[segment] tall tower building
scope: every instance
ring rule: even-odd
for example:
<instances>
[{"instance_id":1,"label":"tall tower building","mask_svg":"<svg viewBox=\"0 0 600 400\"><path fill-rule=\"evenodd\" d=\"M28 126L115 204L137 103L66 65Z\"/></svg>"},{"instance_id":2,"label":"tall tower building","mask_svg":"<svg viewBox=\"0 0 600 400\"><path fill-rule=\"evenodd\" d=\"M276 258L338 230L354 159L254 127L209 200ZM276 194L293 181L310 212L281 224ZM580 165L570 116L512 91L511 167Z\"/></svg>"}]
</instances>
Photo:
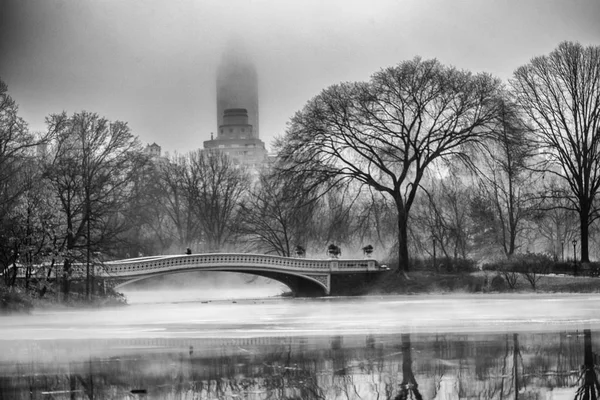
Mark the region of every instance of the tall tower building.
<instances>
[{"instance_id":1,"label":"tall tower building","mask_svg":"<svg viewBox=\"0 0 600 400\"><path fill-rule=\"evenodd\" d=\"M223 118L226 109L246 109L248 114L248 124L253 125L253 138L259 138L259 113L258 82L256 70L249 56L238 42L232 42L223 56L217 74L216 88L217 98L217 126L223 125Z\"/></svg>"},{"instance_id":2,"label":"tall tower building","mask_svg":"<svg viewBox=\"0 0 600 400\"><path fill-rule=\"evenodd\" d=\"M264 165L267 161L267 153L264 142L259 139L258 92L257 74L254 66L244 51L235 42L223 56L221 64L218 69L216 81L217 87L217 136L211 135L211 139L204 142L204 149L218 149L231 157L236 164L254 168Z\"/></svg>"},{"instance_id":3,"label":"tall tower building","mask_svg":"<svg viewBox=\"0 0 600 400\"><path fill-rule=\"evenodd\" d=\"M233 160L235 164L252 168L256 168L264 164L267 160L267 153L264 143L253 134L253 126L249 124L249 117L246 109L240 108L226 109L222 117L222 123L219 127L216 139L211 135L211 140L204 142L204 149L217 149L225 153Z\"/></svg>"}]
</instances>

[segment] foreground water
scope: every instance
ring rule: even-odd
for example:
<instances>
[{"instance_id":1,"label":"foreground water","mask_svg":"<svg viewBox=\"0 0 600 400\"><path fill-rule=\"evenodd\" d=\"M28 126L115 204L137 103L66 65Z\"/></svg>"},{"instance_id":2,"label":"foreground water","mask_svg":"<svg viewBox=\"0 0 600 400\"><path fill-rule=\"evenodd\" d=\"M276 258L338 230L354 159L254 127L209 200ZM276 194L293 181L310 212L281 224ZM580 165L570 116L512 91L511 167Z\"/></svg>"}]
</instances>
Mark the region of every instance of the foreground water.
<instances>
[{"instance_id":1,"label":"foreground water","mask_svg":"<svg viewBox=\"0 0 600 400\"><path fill-rule=\"evenodd\" d=\"M216 301L134 305L115 309L46 311L27 316L0 317L0 399L261 399L517 399L571 399L594 384L596 353L600 340L599 295L517 296L398 296L377 298L277 299Z\"/></svg>"}]
</instances>

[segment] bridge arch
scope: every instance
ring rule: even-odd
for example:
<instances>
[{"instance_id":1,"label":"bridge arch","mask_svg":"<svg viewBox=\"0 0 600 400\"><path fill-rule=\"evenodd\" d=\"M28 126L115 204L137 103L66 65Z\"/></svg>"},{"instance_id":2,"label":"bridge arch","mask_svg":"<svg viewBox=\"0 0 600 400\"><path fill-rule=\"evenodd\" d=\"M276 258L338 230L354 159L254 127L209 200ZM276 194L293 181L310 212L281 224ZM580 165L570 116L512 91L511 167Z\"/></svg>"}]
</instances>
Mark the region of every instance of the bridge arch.
<instances>
[{"instance_id":1,"label":"bridge arch","mask_svg":"<svg viewBox=\"0 0 600 400\"><path fill-rule=\"evenodd\" d=\"M287 286L294 295L299 296L325 296L329 294L329 276L324 275L310 276L300 273L286 271L285 273L258 268L206 268L195 270L174 270L160 271L142 276L121 278L119 283L113 287L115 290L136 282L152 278L152 277L190 272L204 271L211 272L223 272L240 273L259 276L275 280Z\"/></svg>"}]
</instances>

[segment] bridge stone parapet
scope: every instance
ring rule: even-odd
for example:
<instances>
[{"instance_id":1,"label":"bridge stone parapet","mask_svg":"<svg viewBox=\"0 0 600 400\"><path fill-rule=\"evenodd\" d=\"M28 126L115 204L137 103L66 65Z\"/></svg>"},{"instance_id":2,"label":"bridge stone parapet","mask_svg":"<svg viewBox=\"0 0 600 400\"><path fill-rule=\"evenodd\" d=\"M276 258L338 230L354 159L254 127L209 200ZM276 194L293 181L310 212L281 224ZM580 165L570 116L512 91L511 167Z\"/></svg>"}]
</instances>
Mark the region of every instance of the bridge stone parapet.
<instances>
[{"instance_id":1,"label":"bridge stone parapet","mask_svg":"<svg viewBox=\"0 0 600 400\"><path fill-rule=\"evenodd\" d=\"M267 268L271 267L280 270L332 273L339 272L345 273L354 272L376 271L380 268L378 262L372 259L362 260L347 260L329 259L325 260L292 258L266 255L246 254L218 254L206 254L156 257L124 260L107 262L102 274L110 277L119 276L126 276L145 275L153 271L181 271L187 269L197 269L203 266L211 267L226 266L237 266Z\"/></svg>"}]
</instances>

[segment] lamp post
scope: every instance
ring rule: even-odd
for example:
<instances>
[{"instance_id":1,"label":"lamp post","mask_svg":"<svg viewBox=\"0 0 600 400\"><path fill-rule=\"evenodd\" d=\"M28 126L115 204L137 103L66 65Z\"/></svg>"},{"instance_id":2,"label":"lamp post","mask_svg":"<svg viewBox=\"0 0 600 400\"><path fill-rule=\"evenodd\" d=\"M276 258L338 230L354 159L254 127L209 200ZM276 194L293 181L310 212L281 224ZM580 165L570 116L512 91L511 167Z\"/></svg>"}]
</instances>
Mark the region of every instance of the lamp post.
<instances>
[{"instance_id":1,"label":"lamp post","mask_svg":"<svg viewBox=\"0 0 600 400\"><path fill-rule=\"evenodd\" d=\"M572 242L573 246L573 253L574 271L574 275L577 276L577 265L576 250L577 240L573 240Z\"/></svg>"}]
</instances>

